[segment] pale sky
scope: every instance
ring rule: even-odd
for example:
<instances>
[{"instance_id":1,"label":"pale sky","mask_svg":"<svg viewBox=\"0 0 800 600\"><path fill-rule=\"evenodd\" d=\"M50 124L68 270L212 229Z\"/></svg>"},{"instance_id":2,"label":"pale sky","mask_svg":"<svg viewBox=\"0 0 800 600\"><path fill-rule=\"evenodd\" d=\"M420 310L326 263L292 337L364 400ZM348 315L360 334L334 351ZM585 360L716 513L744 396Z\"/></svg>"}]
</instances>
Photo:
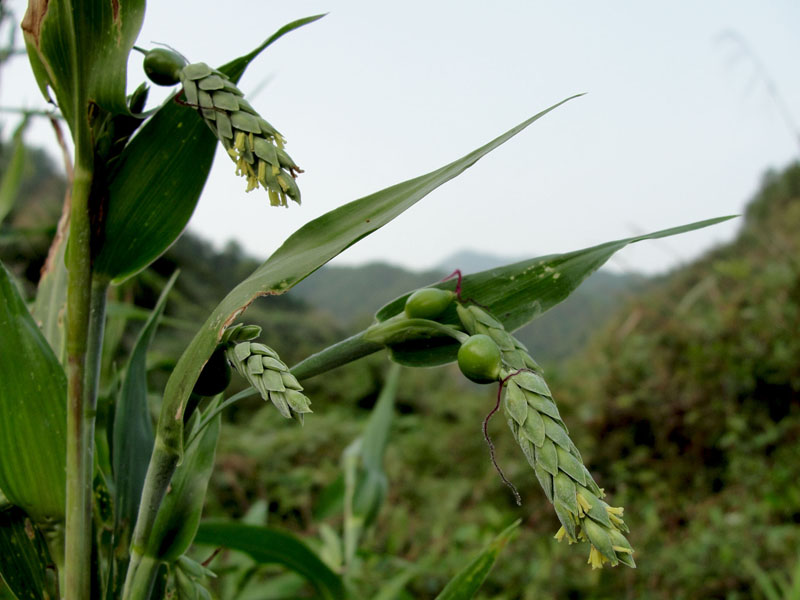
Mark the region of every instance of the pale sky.
<instances>
[{"instance_id":1,"label":"pale sky","mask_svg":"<svg viewBox=\"0 0 800 600\"><path fill-rule=\"evenodd\" d=\"M336 206L437 168L465 154L541 110L575 93L589 93L554 111L385 227L346 251L336 262L353 265L378 259L413 268L426 268L463 248L520 258L568 251L627 236L742 211L767 167L781 168L798 156L798 142L757 74L754 60L735 43L718 39L723 32L736 31L766 67L794 118L800 120L800 34L800 4L789 0L742 1L596 2L499 1L495 2L414 0L390 3L364 0L252 1L151 0L138 45L163 41L193 60L217 65L249 51L286 22L327 11L327 17L283 38L253 63L239 85L253 105L288 138L287 150L306 172L298 178L304 205L270 209L264 190L244 193L245 182L234 175L234 164L220 152L189 228L221 245L233 237L251 254L266 258L296 228ZM613 267L654 273L677 265L735 234L735 222L665 240L638 244L620 254ZM44 106L23 58L0 73L0 106ZM41 123L31 131L30 141L53 146L49 126ZM134 55L128 74L130 91L143 79L140 56ZM26 2L12 0L9 5L21 16ZM6 136L14 119L0 113Z\"/></svg>"}]
</instances>

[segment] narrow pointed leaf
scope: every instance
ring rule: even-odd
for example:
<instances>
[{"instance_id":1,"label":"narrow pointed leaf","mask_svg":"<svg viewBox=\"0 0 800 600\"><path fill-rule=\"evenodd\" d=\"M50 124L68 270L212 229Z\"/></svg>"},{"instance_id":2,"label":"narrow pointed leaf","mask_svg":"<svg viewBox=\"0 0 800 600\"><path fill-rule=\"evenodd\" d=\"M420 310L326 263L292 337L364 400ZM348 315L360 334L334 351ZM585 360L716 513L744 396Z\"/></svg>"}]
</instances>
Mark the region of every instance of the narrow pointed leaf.
<instances>
[{"instance_id":1,"label":"narrow pointed leaf","mask_svg":"<svg viewBox=\"0 0 800 600\"><path fill-rule=\"evenodd\" d=\"M11 591L18 600L46 600L46 567L50 560L44 538L34 526L23 510L12 505L0 509L0 578Z\"/></svg>"},{"instance_id":2,"label":"narrow pointed leaf","mask_svg":"<svg viewBox=\"0 0 800 600\"><path fill-rule=\"evenodd\" d=\"M65 319L68 273L64 259L67 242L67 236L59 223L59 228L53 241L38 284L36 297L32 309L32 314L56 356L63 362L66 356L65 339Z\"/></svg>"},{"instance_id":3,"label":"narrow pointed leaf","mask_svg":"<svg viewBox=\"0 0 800 600\"><path fill-rule=\"evenodd\" d=\"M258 296L282 294L327 262L361 239L388 223L438 187L457 176L484 156L510 139L550 111L572 98L568 98L528 119L490 142L463 157L428 174L403 182L340 207L308 223L296 232L263 264L251 275L230 292L214 310L181 357L167 384L159 428L169 439L164 446L179 448L182 426L180 415L203 365L213 351L224 329Z\"/></svg>"},{"instance_id":4,"label":"narrow pointed leaf","mask_svg":"<svg viewBox=\"0 0 800 600\"><path fill-rule=\"evenodd\" d=\"M619 240L564 254L543 256L463 277L462 295L486 307L501 320L507 332L516 330L567 298L584 280L606 262L615 253L631 243L685 233L720 223L735 217L726 216ZM455 361L459 344L443 337L438 344L409 342L392 348L392 359L410 366L433 366ZM381 322L403 312L407 294L382 307L376 315ZM453 290L456 281L452 280L431 286ZM322 351L316 359L322 364L325 357ZM456 315L452 313L450 322L455 323ZM360 348L352 347L351 352L356 353Z\"/></svg>"},{"instance_id":5,"label":"narrow pointed leaf","mask_svg":"<svg viewBox=\"0 0 800 600\"><path fill-rule=\"evenodd\" d=\"M290 534L276 529L235 523L217 522L205 522L200 525L195 540L196 544L227 548L245 553L259 564L279 564L303 576L314 586L320 597L326 600L343 600L346 596L342 579L325 564L316 555L304 542Z\"/></svg>"},{"instance_id":6,"label":"narrow pointed leaf","mask_svg":"<svg viewBox=\"0 0 800 600\"><path fill-rule=\"evenodd\" d=\"M66 420L66 379L63 369L30 314L4 266L0 265L0 487L9 501L22 508L37 522L63 520L65 508Z\"/></svg>"},{"instance_id":7,"label":"narrow pointed leaf","mask_svg":"<svg viewBox=\"0 0 800 600\"><path fill-rule=\"evenodd\" d=\"M473 598L488 575L499 554L509 540L511 535L519 524L518 520L496 537L482 552L451 580L436 598L436 600L467 600Z\"/></svg>"},{"instance_id":8,"label":"narrow pointed leaf","mask_svg":"<svg viewBox=\"0 0 800 600\"><path fill-rule=\"evenodd\" d=\"M147 376L146 361L148 349L155 333L169 293L177 277L177 271L166 284L157 303L140 333L131 353L114 413L112 461L115 485L114 494L114 523L115 563L114 584L120 584L124 579L130 533L136 518L144 480L154 441L153 427L147 401Z\"/></svg>"},{"instance_id":9,"label":"narrow pointed leaf","mask_svg":"<svg viewBox=\"0 0 800 600\"><path fill-rule=\"evenodd\" d=\"M167 100L151 119L142 126L120 157L120 166L114 174L110 185L108 215L105 225L105 242L95 262L95 269L119 283L143 269L164 252L180 235L191 217L206 181L218 143L216 138L194 109L177 103L173 97ZM219 68L234 81L238 81L251 61L263 50L285 34L321 17L311 17L290 23L268 39L254 51Z\"/></svg>"},{"instance_id":10,"label":"narrow pointed leaf","mask_svg":"<svg viewBox=\"0 0 800 600\"><path fill-rule=\"evenodd\" d=\"M383 459L390 433L394 412L394 404L398 386L401 367L397 365L391 365L386 380L376 403L370 415L362 437L361 454L364 468L383 472Z\"/></svg>"},{"instance_id":11,"label":"narrow pointed leaf","mask_svg":"<svg viewBox=\"0 0 800 600\"><path fill-rule=\"evenodd\" d=\"M5 170L0 177L0 222L1 224L13 207L22 181L24 172L26 155L26 147L24 143L23 135L29 121L29 117L25 117L22 122L15 131L12 138L11 156Z\"/></svg>"},{"instance_id":12,"label":"narrow pointed leaf","mask_svg":"<svg viewBox=\"0 0 800 600\"><path fill-rule=\"evenodd\" d=\"M414 564L406 568L383 584L371 600L397 600L404 597L402 594L408 582L418 575L423 572L427 565Z\"/></svg>"}]
</instances>

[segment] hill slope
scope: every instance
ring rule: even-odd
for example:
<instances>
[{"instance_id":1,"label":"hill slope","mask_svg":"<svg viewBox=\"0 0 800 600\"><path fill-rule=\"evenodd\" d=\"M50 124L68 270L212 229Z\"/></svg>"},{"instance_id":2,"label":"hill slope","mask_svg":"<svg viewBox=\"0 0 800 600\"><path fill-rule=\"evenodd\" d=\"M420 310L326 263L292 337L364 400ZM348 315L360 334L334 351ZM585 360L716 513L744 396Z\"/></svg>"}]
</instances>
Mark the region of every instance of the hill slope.
<instances>
[{"instance_id":1,"label":"hill slope","mask_svg":"<svg viewBox=\"0 0 800 600\"><path fill-rule=\"evenodd\" d=\"M595 472L625 494L620 499L635 515L631 541L648 560L640 562L640 577L650 578L661 591L660 597L753 597L755 570L791 573L800 547L800 239L800 165L793 164L782 173L769 173L748 209L739 238L689 266L659 280L629 303L594 340L589 350L571 364L558 386L564 408L587 422L581 445Z\"/></svg>"}]
</instances>

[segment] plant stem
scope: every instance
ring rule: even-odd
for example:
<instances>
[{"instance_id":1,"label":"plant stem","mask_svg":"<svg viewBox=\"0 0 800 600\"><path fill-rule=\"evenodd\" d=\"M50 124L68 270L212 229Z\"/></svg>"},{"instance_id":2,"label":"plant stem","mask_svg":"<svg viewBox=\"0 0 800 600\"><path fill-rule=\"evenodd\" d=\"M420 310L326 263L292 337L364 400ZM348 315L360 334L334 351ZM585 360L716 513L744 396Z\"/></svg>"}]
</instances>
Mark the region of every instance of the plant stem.
<instances>
[{"instance_id":1,"label":"plant stem","mask_svg":"<svg viewBox=\"0 0 800 600\"><path fill-rule=\"evenodd\" d=\"M99 371L105 316L107 280L93 278L91 266L91 234L89 212L89 199L93 176L92 161L80 151L81 145L76 143L76 170L73 184L67 262L69 275L67 297L67 350L68 384L67 439L67 483L64 597L68 600L81 600L90 596L92 576L91 563L93 537L92 532L92 489L94 429Z\"/></svg>"},{"instance_id":2,"label":"plant stem","mask_svg":"<svg viewBox=\"0 0 800 600\"><path fill-rule=\"evenodd\" d=\"M145 479L138 515L132 538L130 553L130 559L122 596L123 600L146 600L149 596L141 594L145 590L149 590L157 571L152 565L153 559L145 555L146 548L158 510L179 461L180 455L177 451L164 445L161 437L157 436Z\"/></svg>"},{"instance_id":3,"label":"plant stem","mask_svg":"<svg viewBox=\"0 0 800 600\"><path fill-rule=\"evenodd\" d=\"M69 583L69 574L76 572L70 568L81 569L78 581L72 581L76 586L80 585L82 590L91 589L92 574L91 561L93 539L92 530L92 514L94 450L94 433L101 358L106 311L108 280L94 277L91 279L87 340L84 367L82 406L79 413L80 417L79 433L74 442L74 449L78 454L79 470L70 472L74 475L68 482L67 503L68 507L67 528L67 555L66 570ZM74 510L75 527L70 533L70 497L69 488L72 482L80 481L81 488L78 492L76 483ZM81 531L80 537L73 534L77 531ZM72 411L68 412L68 422ZM76 565L80 560L81 566ZM73 561L73 556L78 557ZM81 598L89 596L77 596Z\"/></svg>"},{"instance_id":4,"label":"plant stem","mask_svg":"<svg viewBox=\"0 0 800 600\"><path fill-rule=\"evenodd\" d=\"M149 600L159 571L160 563L157 559L147 556L138 556L135 568L132 561L128 573L134 572L133 577L126 578L126 587L123 593L123 598L128 598L138 600Z\"/></svg>"},{"instance_id":5,"label":"plant stem","mask_svg":"<svg viewBox=\"0 0 800 600\"><path fill-rule=\"evenodd\" d=\"M86 466L86 437L84 433L85 370L87 355L91 289L90 229L88 206L92 173L80 164L76 169L73 183L69 246L66 261L69 274L67 293L67 368L68 376L66 522L65 575L65 599L76 600L89 597L90 583L90 558L91 528L91 520L86 507L91 508L91 486Z\"/></svg>"}]
</instances>

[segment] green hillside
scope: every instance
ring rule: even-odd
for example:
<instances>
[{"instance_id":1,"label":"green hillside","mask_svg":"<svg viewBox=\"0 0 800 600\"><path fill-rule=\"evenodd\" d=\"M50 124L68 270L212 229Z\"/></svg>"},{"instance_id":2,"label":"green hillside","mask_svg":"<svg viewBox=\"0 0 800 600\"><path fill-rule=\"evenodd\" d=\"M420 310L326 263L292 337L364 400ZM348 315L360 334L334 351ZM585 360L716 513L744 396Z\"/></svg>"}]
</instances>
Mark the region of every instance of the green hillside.
<instances>
[{"instance_id":1,"label":"green hillside","mask_svg":"<svg viewBox=\"0 0 800 600\"><path fill-rule=\"evenodd\" d=\"M644 579L661 591L651 597L732 598L768 597L754 582L758 574L788 578L800 563L800 343L800 165L794 163L783 172L769 173L749 206L738 239L654 283L614 317L583 354L565 368L559 382L561 400L582 424L582 446L594 472L620 492L636 523L632 537L640 548L639 573L627 576L629 586L641 585Z\"/></svg>"},{"instance_id":2,"label":"green hillside","mask_svg":"<svg viewBox=\"0 0 800 600\"><path fill-rule=\"evenodd\" d=\"M739 237L684 268L652 281L597 272L566 302L536 320L521 336L536 356L552 363L545 374L574 440L613 505L624 505L639 569L590 571L582 554L552 538L559 525L505 424L496 419L490 427L500 465L522 494L523 507L517 507L490 462L480 424L495 402L495 388L467 383L454 368L403 370L386 469L391 483L386 501L361 555L363 589L376 588L409 563L425 565L408 585L408 598L431 599L470 556L513 519L523 518L520 534L509 545L477 598L494 600L583 598L728 599L797 599L779 588L800 568L800 164L768 175L748 208ZM280 418L255 398L227 410L206 516L263 513L261 520L316 540L340 520L316 516L323 494L341 473L341 454L361 430L380 389L388 361L381 353L304 382L315 411L301 428ZM290 363L354 332L381 305L404 291L439 280L446 272L414 273L384 264L359 268L325 267L285 296L262 299L247 310L247 320L264 326L264 338ZM142 321L130 304L150 308L165 279L176 267L182 269L149 363L155 390L211 306L258 264L233 243L220 252L193 235L184 235L152 268L116 290L107 332L111 348L129 346ZM3 229L0 257L32 291L57 215L64 184L44 155L39 155L24 192L29 201L15 209ZM258 585L274 572L252 572L250 598L264 598ZM103 376L111 382L117 369L114 355L107 357ZM230 393L244 386L236 378Z\"/></svg>"},{"instance_id":3,"label":"green hillside","mask_svg":"<svg viewBox=\"0 0 800 600\"><path fill-rule=\"evenodd\" d=\"M440 370L407 370L399 392L400 413L386 463L391 483L389 500L369 545L374 553L365 558L372 577L380 580L386 554L412 560L431 559L437 566L412 586L414 598L432 598L442 572L454 572L463 556L475 551L495 527L521 516L526 523L478 597L487 599L626 598L686 599L796 598L787 590L800 563L800 256L800 165L791 166L783 172L768 174L748 210L738 238L686 267L653 281L623 302L582 352L547 371L549 382L576 443L613 504L625 506L639 569L591 572L573 550L550 539L558 525L502 423L490 427L500 463L523 497L523 507L518 509L489 463L479 424L494 402L493 390L468 385ZM300 531L317 528L311 512L325 485L338 475L338 455L357 431L378 388L384 358L377 356L319 379L318 427L299 432L280 429L270 441L242 427L223 453L241 468L241 478L262 481L275 520ZM245 496L224 482L219 489L225 504L243 512L260 493L245 485ZM271 429L276 421L260 413L250 425ZM246 458L255 453L274 458L267 467ZM288 470L294 475L289 485L280 474ZM326 398L328 384L337 392Z\"/></svg>"}]
</instances>

